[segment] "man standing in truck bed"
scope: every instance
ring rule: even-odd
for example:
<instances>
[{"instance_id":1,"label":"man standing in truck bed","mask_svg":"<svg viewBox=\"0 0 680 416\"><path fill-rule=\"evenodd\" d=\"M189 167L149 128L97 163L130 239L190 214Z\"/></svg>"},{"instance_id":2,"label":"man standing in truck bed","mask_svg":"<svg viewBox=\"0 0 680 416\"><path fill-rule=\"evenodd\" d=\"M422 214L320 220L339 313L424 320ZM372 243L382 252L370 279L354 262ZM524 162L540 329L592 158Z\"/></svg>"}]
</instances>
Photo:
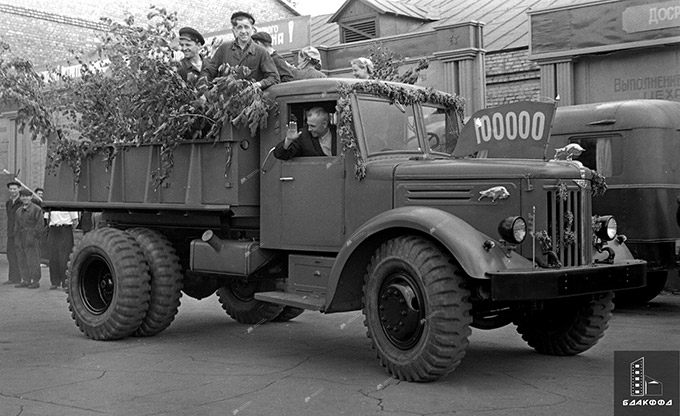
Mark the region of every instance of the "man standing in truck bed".
<instances>
[{"instance_id":1,"label":"man standing in truck bed","mask_svg":"<svg viewBox=\"0 0 680 416\"><path fill-rule=\"evenodd\" d=\"M251 37L254 32L255 19L247 12L235 12L231 17L232 31L236 40L221 45L217 50L209 63L201 72L201 77L211 81L218 76L220 67L224 64L234 67L239 66L243 68L236 78L254 81L254 85L263 90L270 86L280 82L280 78L272 58L266 50L252 41Z\"/></svg>"}]
</instances>

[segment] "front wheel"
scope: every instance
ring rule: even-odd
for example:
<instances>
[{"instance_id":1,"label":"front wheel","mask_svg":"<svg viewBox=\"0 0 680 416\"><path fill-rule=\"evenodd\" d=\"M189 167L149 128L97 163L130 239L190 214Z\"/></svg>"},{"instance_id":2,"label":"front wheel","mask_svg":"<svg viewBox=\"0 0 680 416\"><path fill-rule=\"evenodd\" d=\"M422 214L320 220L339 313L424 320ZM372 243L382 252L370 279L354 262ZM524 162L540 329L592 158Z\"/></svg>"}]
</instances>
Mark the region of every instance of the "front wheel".
<instances>
[{"instance_id":1,"label":"front wheel","mask_svg":"<svg viewBox=\"0 0 680 416\"><path fill-rule=\"evenodd\" d=\"M597 343L608 327L608 323L612 316L613 304L613 291L584 297L560 299L545 301L542 308L532 310L518 316L514 322L517 326L517 330L526 342L539 353L558 356L576 355L589 349Z\"/></svg>"},{"instance_id":2,"label":"front wheel","mask_svg":"<svg viewBox=\"0 0 680 416\"><path fill-rule=\"evenodd\" d=\"M462 272L438 246L428 240L413 236L406 236L389 240L378 249L371 260L365 279L363 310L368 335L382 365L397 379L412 381L431 381L454 370L465 355L471 323L469 293L464 287L464 277Z\"/></svg>"},{"instance_id":3,"label":"front wheel","mask_svg":"<svg viewBox=\"0 0 680 416\"><path fill-rule=\"evenodd\" d=\"M138 328L145 317L150 296L150 278L148 265L140 247L133 237L123 231L112 228L101 228L85 234L81 242L73 248L68 266L69 273L67 302L73 318L82 332L91 339L100 340L110 340L123 338L129 336Z\"/></svg>"}]
</instances>

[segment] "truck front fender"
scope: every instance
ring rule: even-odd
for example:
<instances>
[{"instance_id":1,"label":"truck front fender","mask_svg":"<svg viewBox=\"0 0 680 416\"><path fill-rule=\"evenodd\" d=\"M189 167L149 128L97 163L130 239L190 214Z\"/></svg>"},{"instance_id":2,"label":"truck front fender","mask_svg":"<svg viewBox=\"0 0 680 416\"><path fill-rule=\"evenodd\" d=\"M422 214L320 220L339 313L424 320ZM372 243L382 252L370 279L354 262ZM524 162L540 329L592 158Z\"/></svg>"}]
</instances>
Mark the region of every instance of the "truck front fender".
<instances>
[{"instance_id":1,"label":"truck front fender","mask_svg":"<svg viewBox=\"0 0 680 416\"><path fill-rule=\"evenodd\" d=\"M529 260L513 252L506 252L500 248L497 241L480 232L458 217L447 212L432 207L402 207L384 212L365 223L355 231L342 247L337 257L329 277L325 313L360 309L366 268L375 251L385 242L393 238L404 235L418 235L437 242L442 245L469 276L475 278L486 278L486 271L497 271L515 268L531 268L532 264ZM493 247L485 246L485 241L494 240Z\"/></svg>"}]
</instances>

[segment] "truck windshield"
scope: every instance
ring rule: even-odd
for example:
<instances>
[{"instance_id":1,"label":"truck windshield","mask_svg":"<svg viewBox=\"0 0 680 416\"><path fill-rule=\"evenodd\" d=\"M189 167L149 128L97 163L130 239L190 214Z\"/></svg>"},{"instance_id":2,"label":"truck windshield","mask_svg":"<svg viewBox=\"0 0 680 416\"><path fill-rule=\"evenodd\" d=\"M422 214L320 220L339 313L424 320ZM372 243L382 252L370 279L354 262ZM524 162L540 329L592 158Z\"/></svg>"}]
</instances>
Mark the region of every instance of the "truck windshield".
<instances>
[{"instance_id":1,"label":"truck windshield","mask_svg":"<svg viewBox=\"0 0 680 416\"><path fill-rule=\"evenodd\" d=\"M425 126L426 138L430 147L430 152L436 152L450 154L452 153L457 143L459 135L459 124L455 115L440 107L423 105L423 115Z\"/></svg>"},{"instance_id":2,"label":"truck windshield","mask_svg":"<svg viewBox=\"0 0 680 416\"><path fill-rule=\"evenodd\" d=\"M387 101L370 97L359 97L358 102L361 125L369 156L373 154L395 152L422 153L417 137L414 121L414 107L409 105L391 104Z\"/></svg>"}]
</instances>

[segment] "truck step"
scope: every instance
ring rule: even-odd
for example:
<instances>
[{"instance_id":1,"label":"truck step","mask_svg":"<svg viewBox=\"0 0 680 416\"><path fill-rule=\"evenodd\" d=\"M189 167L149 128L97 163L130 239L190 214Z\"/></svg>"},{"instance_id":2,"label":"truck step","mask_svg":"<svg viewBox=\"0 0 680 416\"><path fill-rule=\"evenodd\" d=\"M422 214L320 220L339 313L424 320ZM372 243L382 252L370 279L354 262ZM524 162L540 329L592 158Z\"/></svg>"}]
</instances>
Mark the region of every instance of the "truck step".
<instances>
[{"instance_id":1,"label":"truck step","mask_svg":"<svg viewBox=\"0 0 680 416\"><path fill-rule=\"evenodd\" d=\"M259 292L254 295L255 299L272 303L302 308L305 309L322 311L325 306L325 297L320 297L320 295L303 294L299 294L275 291L269 292Z\"/></svg>"}]
</instances>

